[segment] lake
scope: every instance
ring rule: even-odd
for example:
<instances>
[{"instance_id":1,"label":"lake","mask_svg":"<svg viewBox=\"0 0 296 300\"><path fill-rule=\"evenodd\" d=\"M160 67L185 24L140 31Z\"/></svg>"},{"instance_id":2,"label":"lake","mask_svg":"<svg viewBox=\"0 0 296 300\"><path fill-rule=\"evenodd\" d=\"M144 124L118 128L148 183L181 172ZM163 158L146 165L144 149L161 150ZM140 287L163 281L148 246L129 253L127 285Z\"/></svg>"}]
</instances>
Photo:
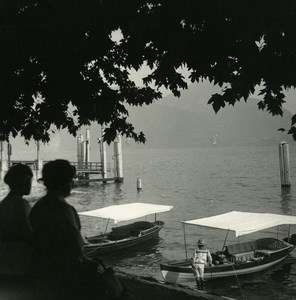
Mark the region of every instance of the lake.
<instances>
[{"instance_id":1,"label":"lake","mask_svg":"<svg viewBox=\"0 0 296 300\"><path fill-rule=\"evenodd\" d=\"M185 258L183 231L180 221L210 216L234 210L288 214L296 214L296 163L295 146L290 146L291 181L292 185L290 189L282 189L280 183L278 146L228 147L213 146L206 148L174 149L148 149L144 147L136 150L123 146L123 161L124 183L94 183L87 187L76 187L67 201L79 211L90 210L110 205L137 202L161 204L175 206L171 212L159 214L158 219L165 221L165 227L161 230L159 239L150 244L140 247L129 253L117 253L104 261L113 265L116 269L131 273L162 280L159 265L161 261ZM214 283L206 283L207 291L239 299L296 299L296 255L295 250L284 263L264 273L237 280L236 278ZM190 226L186 228L187 237L188 255L192 255L197 240L201 237L205 238L208 247L212 250L221 250L226 232L221 230L204 229L199 227ZM105 220L95 220L85 217L81 217L83 235L88 236L105 230ZM32 195L28 198L32 205L45 191L41 184L34 182ZM276 228L258 233L240 237L240 241L271 235L276 237ZM281 238L287 236L288 228L283 225L280 229ZM142 190L138 191L136 183L139 176L142 182ZM228 242L238 242L233 233L229 234ZM2 183L0 192L2 198L8 190Z\"/></svg>"}]
</instances>

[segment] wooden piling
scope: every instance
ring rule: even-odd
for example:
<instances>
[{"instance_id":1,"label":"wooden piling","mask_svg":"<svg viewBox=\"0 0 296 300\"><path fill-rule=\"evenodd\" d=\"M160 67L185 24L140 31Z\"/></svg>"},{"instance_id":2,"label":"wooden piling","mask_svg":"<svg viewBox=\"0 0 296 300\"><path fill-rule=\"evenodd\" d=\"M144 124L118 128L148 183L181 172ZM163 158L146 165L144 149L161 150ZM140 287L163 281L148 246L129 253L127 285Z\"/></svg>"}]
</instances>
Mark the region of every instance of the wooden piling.
<instances>
[{"instance_id":1,"label":"wooden piling","mask_svg":"<svg viewBox=\"0 0 296 300\"><path fill-rule=\"evenodd\" d=\"M9 142L7 145L7 150L8 164L9 168L10 167L11 161L12 150L12 146Z\"/></svg>"},{"instance_id":2,"label":"wooden piling","mask_svg":"<svg viewBox=\"0 0 296 300\"><path fill-rule=\"evenodd\" d=\"M85 162L84 160L85 169L88 169L88 164L90 161L90 131L88 128L86 131L85 148ZM87 173L85 173L85 179L89 179L89 174Z\"/></svg>"},{"instance_id":3,"label":"wooden piling","mask_svg":"<svg viewBox=\"0 0 296 300\"><path fill-rule=\"evenodd\" d=\"M100 140L100 146L101 164L101 174L103 179L105 179L107 175L107 167L106 150L106 141L105 143L103 139L104 131L104 127L102 127L101 130L101 136L102 136Z\"/></svg>"},{"instance_id":4,"label":"wooden piling","mask_svg":"<svg viewBox=\"0 0 296 300\"><path fill-rule=\"evenodd\" d=\"M3 160L4 156L3 158L3 149L4 151L3 146L3 141L0 141L0 154L1 164L1 168L0 172L1 180L4 176L3 171L4 167Z\"/></svg>"},{"instance_id":5,"label":"wooden piling","mask_svg":"<svg viewBox=\"0 0 296 300\"><path fill-rule=\"evenodd\" d=\"M122 157L122 150L121 137L119 134L116 139L114 141L114 173L115 181L118 182L123 182L123 176Z\"/></svg>"},{"instance_id":6,"label":"wooden piling","mask_svg":"<svg viewBox=\"0 0 296 300\"><path fill-rule=\"evenodd\" d=\"M0 158L2 163L3 157L3 149L4 151L3 146L3 141L1 141L0 144Z\"/></svg>"},{"instance_id":7,"label":"wooden piling","mask_svg":"<svg viewBox=\"0 0 296 300\"><path fill-rule=\"evenodd\" d=\"M82 157L81 162L82 160L82 168L85 168L86 156L86 141L84 140L82 140L81 145L81 149Z\"/></svg>"},{"instance_id":8,"label":"wooden piling","mask_svg":"<svg viewBox=\"0 0 296 300\"><path fill-rule=\"evenodd\" d=\"M84 167L85 159L85 144L84 137L81 133L77 139L77 158L78 168L80 169Z\"/></svg>"},{"instance_id":9,"label":"wooden piling","mask_svg":"<svg viewBox=\"0 0 296 300\"><path fill-rule=\"evenodd\" d=\"M43 167L43 162L40 158L40 141L36 141L37 155L36 163L35 167L36 171L35 169L36 172L35 177L36 175L36 179L37 181L40 176L41 176L41 172Z\"/></svg>"},{"instance_id":10,"label":"wooden piling","mask_svg":"<svg viewBox=\"0 0 296 300\"><path fill-rule=\"evenodd\" d=\"M77 138L77 162L79 168L81 161L81 136L80 134Z\"/></svg>"},{"instance_id":11,"label":"wooden piling","mask_svg":"<svg viewBox=\"0 0 296 300\"><path fill-rule=\"evenodd\" d=\"M90 131L88 128L86 131L86 149L85 162L87 163L91 161L90 158Z\"/></svg>"},{"instance_id":12,"label":"wooden piling","mask_svg":"<svg viewBox=\"0 0 296 300\"><path fill-rule=\"evenodd\" d=\"M284 187L289 187L291 186L290 177L290 171L289 152L289 144L284 141L279 144L279 158L280 172L281 186Z\"/></svg>"}]
</instances>

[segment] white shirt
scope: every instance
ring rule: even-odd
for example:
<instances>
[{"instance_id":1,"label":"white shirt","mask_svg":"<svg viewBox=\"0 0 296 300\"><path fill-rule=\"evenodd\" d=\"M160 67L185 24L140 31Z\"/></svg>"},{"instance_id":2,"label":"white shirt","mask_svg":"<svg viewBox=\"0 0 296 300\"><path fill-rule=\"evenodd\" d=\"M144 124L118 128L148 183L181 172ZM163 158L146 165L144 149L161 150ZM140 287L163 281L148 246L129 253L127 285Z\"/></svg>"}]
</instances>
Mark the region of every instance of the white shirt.
<instances>
[{"instance_id":1,"label":"white shirt","mask_svg":"<svg viewBox=\"0 0 296 300\"><path fill-rule=\"evenodd\" d=\"M193 263L196 264L206 264L208 261L210 265L211 263L212 265L212 258L209 250L207 249L196 249L194 253L193 259Z\"/></svg>"}]
</instances>

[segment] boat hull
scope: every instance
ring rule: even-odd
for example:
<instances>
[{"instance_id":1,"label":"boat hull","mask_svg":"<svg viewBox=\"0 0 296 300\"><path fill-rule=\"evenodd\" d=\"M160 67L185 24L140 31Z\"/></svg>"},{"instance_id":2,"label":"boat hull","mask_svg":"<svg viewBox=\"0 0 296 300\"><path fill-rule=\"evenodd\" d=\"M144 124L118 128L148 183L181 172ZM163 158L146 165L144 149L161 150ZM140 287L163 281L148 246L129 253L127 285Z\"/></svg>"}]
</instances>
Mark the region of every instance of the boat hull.
<instances>
[{"instance_id":1,"label":"boat hull","mask_svg":"<svg viewBox=\"0 0 296 300\"><path fill-rule=\"evenodd\" d=\"M219 278L223 278L233 276L238 276L250 274L262 271L267 269L273 266L278 264L284 260L295 247L291 245L287 248L275 251L259 261L250 261L242 263L234 263L230 262L222 264L216 265L211 266L213 267L205 266L204 279L209 280ZM183 261L164 263L160 265L161 271L163 277L166 282L174 283L187 283L196 281L191 267L192 259L183 260Z\"/></svg>"},{"instance_id":2,"label":"boat hull","mask_svg":"<svg viewBox=\"0 0 296 300\"><path fill-rule=\"evenodd\" d=\"M126 249L130 249L130 248L141 244L149 241L159 236L159 231L164 227L164 222L160 221L157 221L151 224L154 226L146 230L142 230L137 236L132 236L125 238L117 240L113 240L105 239L98 243L91 243L95 240L101 238L101 236L95 237L97 236L86 238L90 242L84 246L84 255L91 258L110 254L117 251Z\"/></svg>"}]
</instances>

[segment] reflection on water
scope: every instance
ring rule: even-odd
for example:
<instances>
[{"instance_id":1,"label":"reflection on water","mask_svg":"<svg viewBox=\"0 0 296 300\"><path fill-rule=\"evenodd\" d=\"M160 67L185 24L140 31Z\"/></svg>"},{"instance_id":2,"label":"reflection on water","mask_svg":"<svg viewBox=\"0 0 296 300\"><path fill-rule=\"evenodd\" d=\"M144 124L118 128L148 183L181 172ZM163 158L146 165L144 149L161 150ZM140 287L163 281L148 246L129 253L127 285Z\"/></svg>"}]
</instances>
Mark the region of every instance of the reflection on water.
<instances>
[{"instance_id":1,"label":"reflection on water","mask_svg":"<svg viewBox=\"0 0 296 300\"><path fill-rule=\"evenodd\" d=\"M159 249L163 242L162 238L157 237L152 239L148 242L146 242L140 245L134 246L127 251L118 252L115 254L105 257L104 260L107 263L116 267L121 270L123 266L128 266L131 264L141 266L145 265L146 266L153 266L162 259L162 255Z\"/></svg>"},{"instance_id":2,"label":"reflection on water","mask_svg":"<svg viewBox=\"0 0 296 300\"><path fill-rule=\"evenodd\" d=\"M293 213L292 209L290 205L293 198L291 191L291 187L282 187L281 194L281 201L282 209L283 213L290 215L293 215Z\"/></svg>"},{"instance_id":3,"label":"reflection on water","mask_svg":"<svg viewBox=\"0 0 296 300\"><path fill-rule=\"evenodd\" d=\"M123 183L114 183L115 188L114 191L114 196L113 198L114 204L119 204L123 202L124 200L125 193L124 192L122 188Z\"/></svg>"}]
</instances>

